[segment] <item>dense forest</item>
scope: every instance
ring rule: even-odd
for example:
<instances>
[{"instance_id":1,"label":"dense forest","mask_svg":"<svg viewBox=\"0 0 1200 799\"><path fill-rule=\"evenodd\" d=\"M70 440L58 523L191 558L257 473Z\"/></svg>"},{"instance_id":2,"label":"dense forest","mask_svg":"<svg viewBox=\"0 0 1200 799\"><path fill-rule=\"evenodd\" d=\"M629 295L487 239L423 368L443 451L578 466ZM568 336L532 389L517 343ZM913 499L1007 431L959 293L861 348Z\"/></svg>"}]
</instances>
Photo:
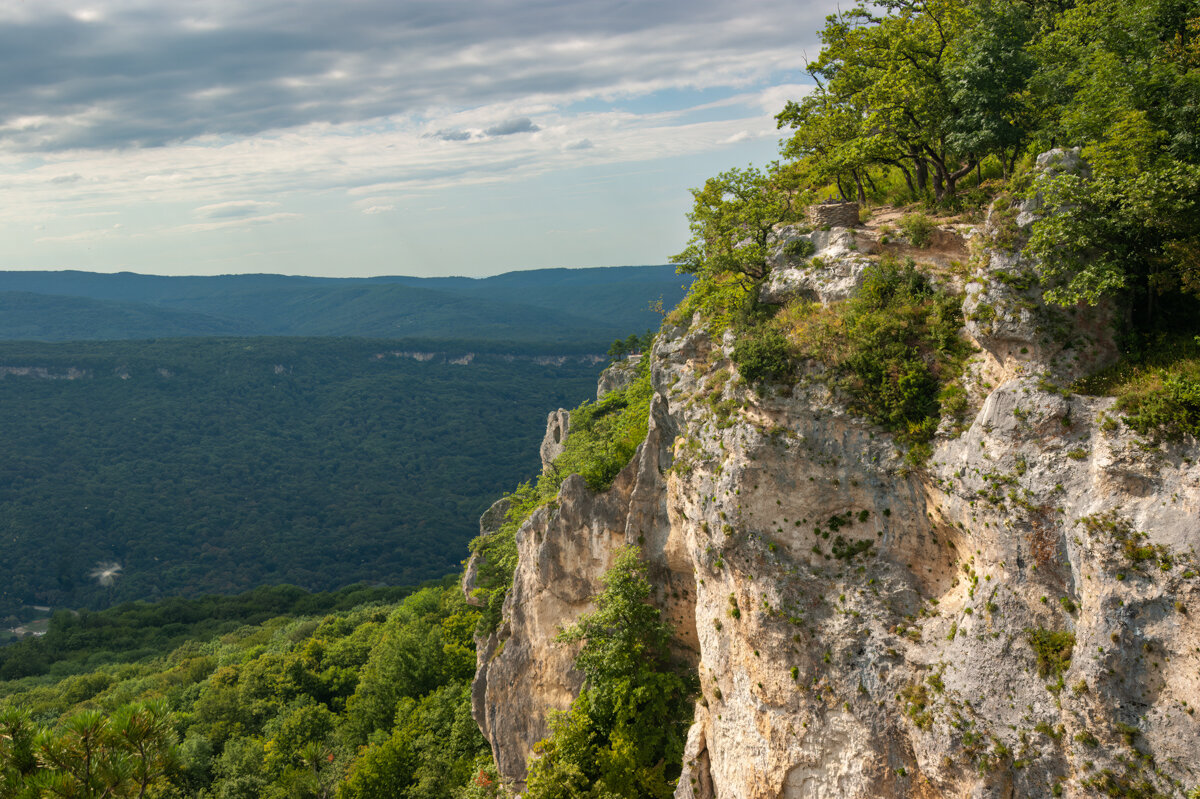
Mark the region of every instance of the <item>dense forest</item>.
<instances>
[{"instance_id":1,"label":"dense forest","mask_svg":"<svg viewBox=\"0 0 1200 799\"><path fill-rule=\"evenodd\" d=\"M0 593L0 616L14 613L24 604L95 608L123 600L237 591L283 582L325 591L359 581L406 585L443 575L459 564L480 514L501 492L538 467L537 452L547 409L575 404L595 391L596 358L546 356L491 344L466 349L423 351L425 343L324 339L185 339L157 341L60 344L0 343L0 424L6 432L6 456L0 466L0 566L6 577ZM108 586L91 573L103 562L123 567Z\"/></svg>"}]
</instances>

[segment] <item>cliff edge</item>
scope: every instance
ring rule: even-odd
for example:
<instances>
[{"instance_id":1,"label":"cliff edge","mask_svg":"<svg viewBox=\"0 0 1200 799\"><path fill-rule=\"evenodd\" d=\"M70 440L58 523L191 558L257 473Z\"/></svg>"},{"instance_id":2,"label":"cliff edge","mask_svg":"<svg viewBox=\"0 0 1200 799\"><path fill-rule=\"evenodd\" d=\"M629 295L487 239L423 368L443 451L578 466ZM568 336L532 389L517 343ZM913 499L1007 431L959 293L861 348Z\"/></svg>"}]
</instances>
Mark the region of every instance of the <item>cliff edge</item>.
<instances>
[{"instance_id":1,"label":"cliff edge","mask_svg":"<svg viewBox=\"0 0 1200 799\"><path fill-rule=\"evenodd\" d=\"M648 356L653 392L647 438L607 491L595 493L578 475L565 479L556 501L534 512L517 533L519 564L496 631L479 641L473 709L511 791L522 791L533 744L547 735L551 711L567 709L582 684L569 649L554 642L555 632L587 611L618 548L638 544L657 590L655 601L675 627L679 655L699 674L700 686L677 798L1127 796L1181 795L1200 782L1200 566L1200 444L1190 436L1171 442L1150 440L1121 423L1112 398L1073 394L1063 386L1116 358L1111 308L1051 309L1019 278L1030 269L1019 243L1038 212L1036 201L997 207L982 230L944 230L974 252L969 264L928 264L929 278L960 294L965 336L976 348L962 379L965 398L958 420L943 419L924 462L914 463L893 435L848 410L843 397L810 370L781 386L761 387L739 377L732 333L714 334L703 318L664 328ZM781 302L800 294L829 303L855 294L863 270L889 248L868 230L780 231L764 301ZM786 246L804 235L812 248Z\"/></svg>"}]
</instances>

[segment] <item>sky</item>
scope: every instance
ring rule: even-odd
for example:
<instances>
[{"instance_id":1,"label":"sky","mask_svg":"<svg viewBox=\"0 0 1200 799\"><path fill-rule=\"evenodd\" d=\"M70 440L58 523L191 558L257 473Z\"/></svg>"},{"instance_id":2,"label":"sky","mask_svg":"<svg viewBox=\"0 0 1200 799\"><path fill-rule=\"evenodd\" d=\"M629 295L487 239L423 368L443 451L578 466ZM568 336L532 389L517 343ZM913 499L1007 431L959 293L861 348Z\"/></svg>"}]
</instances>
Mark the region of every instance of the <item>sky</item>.
<instances>
[{"instance_id":1,"label":"sky","mask_svg":"<svg viewBox=\"0 0 1200 799\"><path fill-rule=\"evenodd\" d=\"M765 164L776 157L780 136L772 116L809 87L803 65L819 51L818 30L835 5L829 0L420 0L95 0L0 0L0 269L72 269L194 275L262 272L347 277L382 275L486 275L519 269L664 263L687 242L688 189L730 167Z\"/></svg>"}]
</instances>

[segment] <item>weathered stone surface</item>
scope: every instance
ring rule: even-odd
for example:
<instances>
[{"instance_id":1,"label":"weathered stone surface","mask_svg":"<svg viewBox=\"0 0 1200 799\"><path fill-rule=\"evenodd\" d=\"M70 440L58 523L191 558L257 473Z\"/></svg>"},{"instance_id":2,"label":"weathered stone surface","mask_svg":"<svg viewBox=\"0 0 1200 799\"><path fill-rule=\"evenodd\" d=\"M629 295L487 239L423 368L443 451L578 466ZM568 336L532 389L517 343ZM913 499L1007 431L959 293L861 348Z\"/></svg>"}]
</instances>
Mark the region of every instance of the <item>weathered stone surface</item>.
<instances>
[{"instance_id":1,"label":"weathered stone surface","mask_svg":"<svg viewBox=\"0 0 1200 799\"><path fill-rule=\"evenodd\" d=\"M638 354L628 356L623 360L612 364L602 372L598 380L597 393L597 399L602 399L606 394L626 388L636 380L637 366L643 356Z\"/></svg>"},{"instance_id":2,"label":"weathered stone surface","mask_svg":"<svg viewBox=\"0 0 1200 799\"><path fill-rule=\"evenodd\" d=\"M965 304L1008 303L1002 321L974 319L967 326L993 363L991 380L977 380L973 419L958 438L943 430L923 468L910 468L888 434L842 409L818 382L760 395L736 379L729 336L714 341L699 325L665 329L650 357L654 397L648 439L608 492L595 494L577 477L565 482L556 507L537 511L519 533L520 563L499 632L480 646L475 710L505 777L519 791L533 744L546 734L546 712L567 707L580 686L570 651L554 643L555 631L587 611L617 547L639 542L659 590L655 596L680 631L680 649L696 667L701 687L677 798L1022 797L1106 795L1092 780L1148 781L1165 796L1200 784L1200 722L1192 712L1200 694L1200 443L1150 444L1114 420L1113 399L1065 394L1039 373L1103 362L1108 343L1081 314L1061 317L1077 361L1041 341L1034 295L1002 295L986 271L1019 255L986 253ZM1041 675L1031 632L1069 632L1075 638L1064 673ZM737 408L724 419L703 398L736 400Z\"/></svg>"},{"instance_id":3,"label":"weathered stone surface","mask_svg":"<svg viewBox=\"0 0 1200 799\"><path fill-rule=\"evenodd\" d=\"M505 519L512 502L508 497L503 497L492 504L479 520L480 536L485 536L498 531ZM468 604L478 607L482 607L486 604L474 596L481 562L479 554L472 554L467 563L461 581L461 588Z\"/></svg>"},{"instance_id":4,"label":"weathered stone surface","mask_svg":"<svg viewBox=\"0 0 1200 799\"><path fill-rule=\"evenodd\" d=\"M760 302L779 304L796 295L820 301L825 304L851 296L861 283L863 270L873 261L866 256L875 251L877 245L873 239L846 228L838 228L801 233L791 226L785 226L775 233L777 245L768 261L770 272L760 291ZM802 256L791 255L789 251L797 241L809 242L812 255Z\"/></svg>"},{"instance_id":5,"label":"weathered stone surface","mask_svg":"<svg viewBox=\"0 0 1200 799\"><path fill-rule=\"evenodd\" d=\"M570 430L570 412L561 408L548 414L546 430L540 448L540 454L543 472L550 470L553 462L565 450L565 443Z\"/></svg>"},{"instance_id":6,"label":"weathered stone surface","mask_svg":"<svg viewBox=\"0 0 1200 799\"><path fill-rule=\"evenodd\" d=\"M1027 374L1041 374L1065 384L1112 363L1120 356L1115 337L1120 322L1111 303L1065 308L1043 304L1036 262L1022 252L1032 225L1039 217L1040 201L1037 197L990 209L983 237L994 244L975 257L963 306L966 333L983 351L984 357L976 371L980 383L994 384ZM1084 172L1087 166L1079 158L1078 150L1057 150L1042 154L1037 162L1048 170Z\"/></svg>"}]
</instances>

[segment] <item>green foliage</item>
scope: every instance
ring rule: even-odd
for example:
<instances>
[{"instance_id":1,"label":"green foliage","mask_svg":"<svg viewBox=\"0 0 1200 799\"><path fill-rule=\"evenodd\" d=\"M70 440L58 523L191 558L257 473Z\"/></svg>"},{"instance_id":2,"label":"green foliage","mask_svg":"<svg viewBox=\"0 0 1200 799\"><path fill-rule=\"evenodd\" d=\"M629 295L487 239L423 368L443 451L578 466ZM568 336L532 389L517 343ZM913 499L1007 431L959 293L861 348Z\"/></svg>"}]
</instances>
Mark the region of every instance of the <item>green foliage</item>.
<instances>
[{"instance_id":1,"label":"green foliage","mask_svg":"<svg viewBox=\"0 0 1200 799\"><path fill-rule=\"evenodd\" d=\"M862 287L855 297L826 309L802 302L785 309L778 319L801 356L824 363L831 368L853 409L897 434L898 439L913 446L928 441L938 426L942 390L958 377L970 347L957 334L962 323L959 298L936 291L911 262L903 265L887 260L864 270Z\"/></svg>"},{"instance_id":2,"label":"green foliage","mask_svg":"<svg viewBox=\"0 0 1200 799\"><path fill-rule=\"evenodd\" d=\"M1157 297L1170 292L1200 293L1200 269L1197 265L1200 242L1200 165L1172 164L1131 175L1101 175L1088 179L1072 173L1043 178L1035 184L1045 203L1046 216L1035 225L1026 251L1039 259L1040 275L1046 286L1046 299L1066 306L1080 302L1093 304L1127 290L1137 302L1133 307L1149 323Z\"/></svg>"},{"instance_id":3,"label":"green foliage","mask_svg":"<svg viewBox=\"0 0 1200 799\"><path fill-rule=\"evenodd\" d=\"M1075 643L1075 635L1067 631L1057 631L1040 628L1026 629L1026 638L1036 654L1039 677L1061 680L1070 663Z\"/></svg>"},{"instance_id":4,"label":"green foliage","mask_svg":"<svg viewBox=\"0 0 1200 799\"><path fill-rule=\"evenodd\" d=\"M746 283L739 275L726 273L702 276L693 283L690 291L684 299L665 319L669 324L686 326L690 324L694 315L698 313L706 326L715 335L719 335L745 318L757 301L755 287Z\"/></svg>"},{"instance_id":5,"label":"green foliage","mask_svg":"<svg viewBox=\"0 0 1200 799\"><path fill-rule=\"evenodd\" d=\"M175 598L156 603L140 602L126 603L101 611L55 612L44 636L27 638L0 649L0 679L8 680L51 673L57 677L93 670L102 664L135 661L161 655L191 641L205 642L248 625L257 625L280 615L330 612L375 602L397 601L413 591L409 588L371 588L359 584L336 592L312 594L293 586L266 587L232 597L210 596L194 599Z\"/></svg>"},{"instance_id":6,"label":"green foliage","mask_svg":"<svg viewBox=\"0 0 1200 799\"><path fill-rule=\"evenodd\" d=\"M816 250L815 246L811 240L807 238L798 238L790 240L784 247L783 252L791 258L800 259L806 258L814 254Z\"/></svg>"},{"instance_id":7,"label":"green foliage","mask_svg":"<svg viewBox=\"0 0 1200 799\"><path fill-rule=\"evenodd\" d=\"M694 208L688 215L692 235L685 250L671 258L680 271L706 278L729 274L754 282L765 276L770 237L774 226L788 218L791 203L773 173L751 169L732 169L708 180L702 189L693 189Z\"/></svg>"},{"instance_id":8,"label":"green foliage","mask_svg":"<svg viewBox=\"0 0 1200 799\"><path fill-rule=\"evenodd\" d=\"M648 426L651 388L648 358L639 363L636 379L627 388L607 394L597 402L585 402L571 412L571 426L562 455L554 461L551 473L543 480L539 479L539 493L543 496L552 489L556 495L560 482L569 474L580 474L594 491L607 490L619 471L626 466L645 437Z\"/></svg>"},{"instance_id":9,"label":"green foliage","mask_svg":"<svg viewBox=\"0 0 1200 799\"><path fill-rule=\"evenodd\" d=\"M10 452L0 465L0 570L0 618L17 613L23 604L98 608L122 601L243 591L262 584L288 582L312 590L331 590L360 581L404 585L439 577L455 568L482 512L495 497L535 469L547 406L571 407L594 391L596 365L584 357L553 366L537 362L538 353L515 351L516 359L477 350L471 363L451 363L445 355L424 362L395 354L413 349L413 343L327 339L187 339L173 341L48 344L0 342L0 364L35 368L73 380L11 375L0 382L0 419ZM88 574L102 561L125 567L112 586L101 586Z\"/></svg>"},{"instance_id":10,"label":"green foliage","mask_svg":"<svg viewBox=\"0 0 1200 799\"><path fill-rule=\"evenodd\" d=\"M1130 386L1118 401L1117 408L1125 412L1124 421L1132 428L1145 435L1177 440L1184 435L1200 438L1200 361L1193 360L1171 368L1153 372L1136 386Z\"/></svg>"},{"instance_id":11,"label":"green foliage","mask_svg":"<svg viewBox=\"0 0 1200 799\"><path fill-rule=\"evenodd\" d=\"M695 685L670 662L671 628L648 602L651 589L636 547L620 552L604 578L604 589L596 599L597 610L559 634L561 644L582 643L575 664L585 674L585 686L569 712L553 720L551 736L540 743L531 764L527 797L534 799L580 797L613 798L670 797L674 792Z\"/></svg>"},{"instance_id":12,"label":"green foliage","mask_svg":"<svg viewBox=\"0 0 1200 799\"><path fill-rule=\"evenodd\" d=\"M1127 354L1118 364L1078 382L1073 389L1080 393L1113 396L1117 398L1116 408L1123 413L1124 422L1139 433L1156 439L1177 440L1185 435L1200 436L1200 339L1190 334L1157 335L1141 350ZM1108 430L1115 429L1116 422L1107 416L1103 426Z\"/></svg>"},{"instance_id":13,"label":"green foliage","mask_svg":"<svg viewBox=\"0 0 1200 799\"><path fill-rule=\"evenodd\" d=\"M395 606L366 605L313 618L280 617L203 642L195 641L135 664L118 649L111 660L125 664L57 681L46 678L3 684L6 697L0 705L0 791L23 786L57 796L137 796L145 784L149 795L258 799L317 799L321 797L411 797L415 799L471 799L497 796L479 781L488 768L488 748L470 715L470 682L474 669L473 633L479 612L465 605L456 580L419 591ZM147 606L144 614L163 626L154 640L171 641L169 609Z\"/></svg>"},{"instance_id":14,"label":"green foliage","mask_svg":"<svg viewBox=\"0 0 1200 799\"><path fill-rule=\"evenodd\" d=\"M930 244L935 226L931 218L922 213L911 213L903 215L897 222L897 226L902 232L912 246L918 248L924 248Z\"/></svg>"},{"instance_id":15,"label":"green foliage","mask_svg":"<svg viewBox=\"0 0 1200 799\"><path fill-rule=\"evenodd\" d=\"M27 714L12 708L5 709L0 720L6 746L0 746L0 789L4 796L16 797L51 796L90 798L143 796L151 786L161 785L176 768L177 755L174 722L165 701L155 701L122 705L110 716L95 710L82 710L65 719L55 728L49 729L34 723Z\"/></svg>"},{"instance_id":16,"label":"green foliage","mask_svg":"<svg viewBox=\"0 0 1200 799\"><path fill-rule=\"evenodd\" d=\"M794 373L795 367L792 351L787 340L776 328L763 326L739 336L735 343L732 359L738 366L741 376L751 383L759 384L782 381Z\"/></svg>"}]
</instances>

